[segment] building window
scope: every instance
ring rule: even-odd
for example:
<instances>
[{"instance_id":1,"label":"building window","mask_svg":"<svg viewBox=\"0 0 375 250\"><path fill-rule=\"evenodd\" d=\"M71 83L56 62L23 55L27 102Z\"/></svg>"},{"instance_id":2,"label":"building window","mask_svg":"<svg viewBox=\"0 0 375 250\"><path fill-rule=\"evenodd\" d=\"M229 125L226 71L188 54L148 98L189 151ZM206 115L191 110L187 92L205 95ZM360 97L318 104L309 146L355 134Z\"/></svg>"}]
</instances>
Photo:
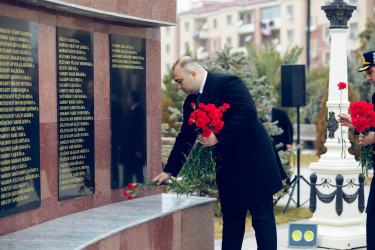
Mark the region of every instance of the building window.
<instances>
[{"instance_id":1,"label":"building window","mask_svg":"<svg viewBox=\"0 0 375 250\"><path fill-rule=\"evenodd\" d=\"M316 59L318 56L319 44L319 40L317 39L311 39L310 44L311 44L310 53L310 58L312 59Z\"/></svg>"},{"instance_id":2,"label":"building window","mask_svg":"<svg viewBox=\"0 0 375 250\"><path fill-rule=\"evenodd\" d=\"M349 38L354 40L355 39L357 38L359 33L358 28L358 23L351 23L349 29L350 33L349 34Z\"/></svg>"},{"instance_id":3,"label":"building window","mask_svg":"<svg viewBox=\"0 0 375 250\"><path fill-rule=\"evenodd\" d=\"M185 22L185 31L189 31L189 22Z\"/></svg>"},{"instance_id":4,"label":"building window","mask_svg":"<svg viewBox=\"0 0 375 250\"><path fill-rule=\"evenodd\" d=\"M325 26L327 27L324 27L323 32L323 41L326 41L328 45L329 42L330 44L330 33L329 26Z\"/></svg>"},{"instance_id":5,"label":"building window","mask_svg":"<svg viewBox=\"0 0 375 250\"><path fill-rule=\"evenodd\" d=\"M228 26L231 25L232 25L232 16L231 15L227 15L226 17L226 21Z\"/></svg>"},{"instance_id":6,"label":"building window","mask_svg":"<svg viewBox=\"0 0 375 250\"><path fill-rule=\"evenodd\" d=\"M286 19L290 19L294 17L294 5L288 5L287 8Z\"/></svg>"},{"instance_id":7,"label":"building window","mask_svg":"<svg viewBox=\"0 0 375 250\"><path fill-rule=\"evenodd\" d=\"M239 47L244 47L250 43L252 39L252 35L248 33L249 34L243 34L239 36Z\"/></svg>"},{"instance_id":8,"label":"building window","mask_svg":"<svg viewBox=\"0 0 375 250\"><path fill-rule=\"evenodd\" d=\"M287 38L288 42L291 42L291 44L294 40L294 30L288 30L287 33Z\"/></svg>"},{"instance_id":9,"label":"building window","mask_svg":"<svg viewBox=\"0 0 375 250\"><path fill-rule=\"evenodd\" d=\"M240 20L241 24L250 24L251 22L251 13L241 13L240 16Z\"/></svg>"},{"instance_id":10,"label":"building window","mask_svg":"<svg viewBox=\"0 0 375 250\"><path fill-rule=\"evenodd\" d=\"M262 20L272 20L278 18L280 18L280 6L274 6L270 7L262 8Z\"/></svg>"},{"instance_id":11,"label":"building window","mask_svg":"<svg viewBox=\"0 0 375 250\"><path fill-rule=\"evenodd\" d=\"M166 72L170 72L169 71L171 68L169 64L166 64Z\"/></svg>"},{"instance_id":12,"label":"building window","mask_svg":"<svg viewBox=\"0 0 375 250\"><path fill-rule=\"evenodd\" d=\"M170 27L166 27L166 34L170 34Z\"/></svg>"},{"instance_id":13,"label":"building window","mask_svg":"<svg viewBox=\"0 0 375 250\"><path fill-rule=\"evenodd\" d=\"M227 47L232 47L232 37L227 37L226 39L226 43Z\"/></svg>"},{"instance_id":14,"label":"building window","mask_svg":"<svg viewBox=\"0 0 375 250\"><path fill-rule=\"evenodd\" d=\"M170 52L170 46L168 43L166 46L166 54L169 54Z\"/></svg>"},{"instance_id":15,"label":"building window","mask_svg":"<svg viewBox=\"0 0 375 250\"><path fill-rule=\"evenodd\" d=\"M218 44L217 39L214 39L212 42L212 46L214 51L218 50Z\"/></svg>"},{"instance_id":16,"label":"building window","mask_svg":"<svg viewBox=\"0 0 375 250\"><path fill-rule=\"evenodd\" d=\"M216 29L217 27L217 19L213 19L213 29Z\"/></svg>"},{"instance_id":17,"label":"building window","mask_svg":"<svg viewBox=\"0 0 375 250\"><path fill-rule=\"evenodd\" d=\"M324 64L325 66L329 66L330 64L330 52L325 52L324 55Z\"/></svg>"}]
</instances>

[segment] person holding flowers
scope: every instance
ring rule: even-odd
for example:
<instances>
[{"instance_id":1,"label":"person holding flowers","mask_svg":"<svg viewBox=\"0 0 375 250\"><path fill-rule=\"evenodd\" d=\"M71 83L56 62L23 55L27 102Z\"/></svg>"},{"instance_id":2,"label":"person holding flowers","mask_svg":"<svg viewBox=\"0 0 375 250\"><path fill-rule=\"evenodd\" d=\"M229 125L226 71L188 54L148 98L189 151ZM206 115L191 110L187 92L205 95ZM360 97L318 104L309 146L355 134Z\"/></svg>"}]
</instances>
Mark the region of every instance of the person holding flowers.
<instances>
[{"instance_id":1,"label":"person holding flowers","mask_svg":"<svg viewBox=\"0 0 375 250\"><path fill-rule=\"evenodd\" d=\"M179 173L194 143L198 136L198 142L205 147L212 147L215 153L216 173L216 178L223 217L223 229L222 250L228 249L232 250L241 249L245 228L245 223L247 211L251 213L253 226L255 230L258 249L277 250L276 226L273 211L273 195L283 188L282 180L287 178L274 145L264 126L258 118L255 104L247 88L240 78L230 75L212 73L206 70L196 61L189 57L183 56L173 66L173 76L178 88L187 94L183 107L183 123L164 170L152 180L160 185ZM227 109L220 114L223 124L220 124L220 129L202 135L203 129L199 128L202 124L189 120L199 103L205 104L201 107L212 105L225 108L227 104Z\"/></svg>"},{"instance_id":2,"label":"person holding flowers","mask_svg":"<svg viewBox=\"0 0 375 250\"><path fill-rule=\"evenodd\" d=\"M367 173L369 169L374 169L375 135L375 120L374 116L375 92L372 97L372 103L367 103L363 102L353 103L350 105L351 115L345 114L339 114L339 121L344 126L351 128L355 128L357 135L359 131L359 143L361 146L361 163L363 172ZM367 215L366 230L367 249L375 249L375 196L375 188L374 177L371 182L370 190L366 210ZM375 88L375 51L371 51L363 53L363 65L359 70L359 72L366 71L366 78Z\"/></svg>"}]
</instances>

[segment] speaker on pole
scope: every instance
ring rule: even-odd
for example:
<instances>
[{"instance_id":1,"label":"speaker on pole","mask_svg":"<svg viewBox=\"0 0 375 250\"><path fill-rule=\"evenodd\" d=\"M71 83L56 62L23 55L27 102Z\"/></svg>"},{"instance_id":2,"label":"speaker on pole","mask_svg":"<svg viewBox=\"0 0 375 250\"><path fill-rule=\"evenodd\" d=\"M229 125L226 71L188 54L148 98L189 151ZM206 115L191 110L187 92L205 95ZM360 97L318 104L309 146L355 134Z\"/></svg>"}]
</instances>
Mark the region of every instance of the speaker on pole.
<instances>
[{"instance_id":1,"label":"speaker on pole","mask_svg":"<svg viewBox=\"0 0 375 250\"><path fill-rule=\"evenodd\" d=\"M287 107L293 107L306 106L306 99L305 74L306 76L305 69L305 65L289 64L282 64L281 67L281 83L282 91L281 95L282 99L282 106Z\"/></svg>"},{"instance_id":2,"label":"speaker on pole","mask_svg":"<svg viewBox=\"0 0 375 250\"><path fill-rule=\"evenodd\" d=\"M282 106L287 107L297 107L297 145L301 144L300 143L300 106L306 106L306 90L305 83L306 79L305 65L285 64L281 66L281 72L282 102ZM300 174L300 150L298 147L297 152L297 173L289 184L292 189L286 206L283 213L286 213L288 209L291 200L295 201L297 207L300 207L300 179L304 180L308 185L310 185L308 181ZM297 187L297 202L292 198L296 187Z\"/></svg>"}]
</instances>

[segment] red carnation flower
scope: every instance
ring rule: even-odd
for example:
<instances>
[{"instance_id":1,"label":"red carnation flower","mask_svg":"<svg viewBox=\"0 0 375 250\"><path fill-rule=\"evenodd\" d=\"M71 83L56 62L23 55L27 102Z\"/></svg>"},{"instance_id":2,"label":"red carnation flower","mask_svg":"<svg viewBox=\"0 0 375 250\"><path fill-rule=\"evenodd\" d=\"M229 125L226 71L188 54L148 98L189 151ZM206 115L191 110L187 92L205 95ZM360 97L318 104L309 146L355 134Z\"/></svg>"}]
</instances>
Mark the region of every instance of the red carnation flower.
<instances>
[{"instance_id":1,"label":"red carnation flower","mask_svg":"<svg viewBox=\"0 0 375 250\"><path fill-rule=\"evenodd\" d=\"M133 199L133 196L131 195L129 195L129 200Z\"/></svg>"},{"instance_id":2,"label":"red carnation flower","mask_svg":"<svg viewBox=\"0 0 375 250\"><path fill-rule=\"evenodd\" d=\"M196 104L193 102L192 101L191 106L194 110L196 108Z\"/></svg>"},{"instance_id":3,"label":"red carnation flower","mask_svg":"<svg viewBox=\"0 0 375 250\"><path fill-rule=\"evenodd\" d=\"M124 191L124 195L126 196L130 193L128 191Z\"/></svg>"},{"instance_id":4,"label":"red carnation flower","mask_svg":"<svg viewBox=\"0 0 375 250\"><path fill-rule=\"evenodd\" d=\"M135 186L131 183L129 183L128 186L129 189L131 189Z\"/></svg>"},{"instance_id":5,"label":"red carnation flower","mask_svg":"<svg viewBox=\"0 0 375 250\"><path fill-rule=\"evenodd\" d=\"M354 127L355 125L356 130L360 132L363 132L365 129L370 127L369 122L370 121L366 118L362 116L360 116L352 119L354 120L352 122Z\"/></svg>"},{"instance_id":6,"label":"red carnation flower","mask_svg":"<svg viewBox=\"0 0 375 250\"><path fill-rule=\"evenodd\" d=\"M137 188L139 187L137 183L134 187Z\"/></svg>"},{"instance_id":7,"label":"red carnation flower","mask_svg":"<svg viewBox=\"0 0 375 250\"><path fill-rule=\"evenodd\" d=\"M340 84L337 84L339 88L339 90L346 89L346 83L342 82L338 83Z\"/></svg>"}]
</instances>

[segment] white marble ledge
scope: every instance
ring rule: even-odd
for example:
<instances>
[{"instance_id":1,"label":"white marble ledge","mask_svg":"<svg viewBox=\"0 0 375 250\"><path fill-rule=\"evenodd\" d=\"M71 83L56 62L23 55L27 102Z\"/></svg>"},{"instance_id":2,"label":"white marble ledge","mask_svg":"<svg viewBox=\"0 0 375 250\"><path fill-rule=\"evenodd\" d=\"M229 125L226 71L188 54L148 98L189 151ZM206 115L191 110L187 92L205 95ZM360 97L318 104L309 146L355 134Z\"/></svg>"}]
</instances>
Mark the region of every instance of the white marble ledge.
<instances>
[{"instance_id":1,"label":"white marble ledge","mask_svg":"<svg viewBox=\"0 0 375 250\"><path fill-rule=\"evenodd\" d=\"M0 249L25 249L29 250L48 249L82 249L100 240L124 230L138 225L145 222L188 208L216 201L216 198L211 198L181 195L178 199L176 194L160 194L142 198L115 203L87 210L62 217L15 232L0 237Z\"/></svg>"}]
</instances>

